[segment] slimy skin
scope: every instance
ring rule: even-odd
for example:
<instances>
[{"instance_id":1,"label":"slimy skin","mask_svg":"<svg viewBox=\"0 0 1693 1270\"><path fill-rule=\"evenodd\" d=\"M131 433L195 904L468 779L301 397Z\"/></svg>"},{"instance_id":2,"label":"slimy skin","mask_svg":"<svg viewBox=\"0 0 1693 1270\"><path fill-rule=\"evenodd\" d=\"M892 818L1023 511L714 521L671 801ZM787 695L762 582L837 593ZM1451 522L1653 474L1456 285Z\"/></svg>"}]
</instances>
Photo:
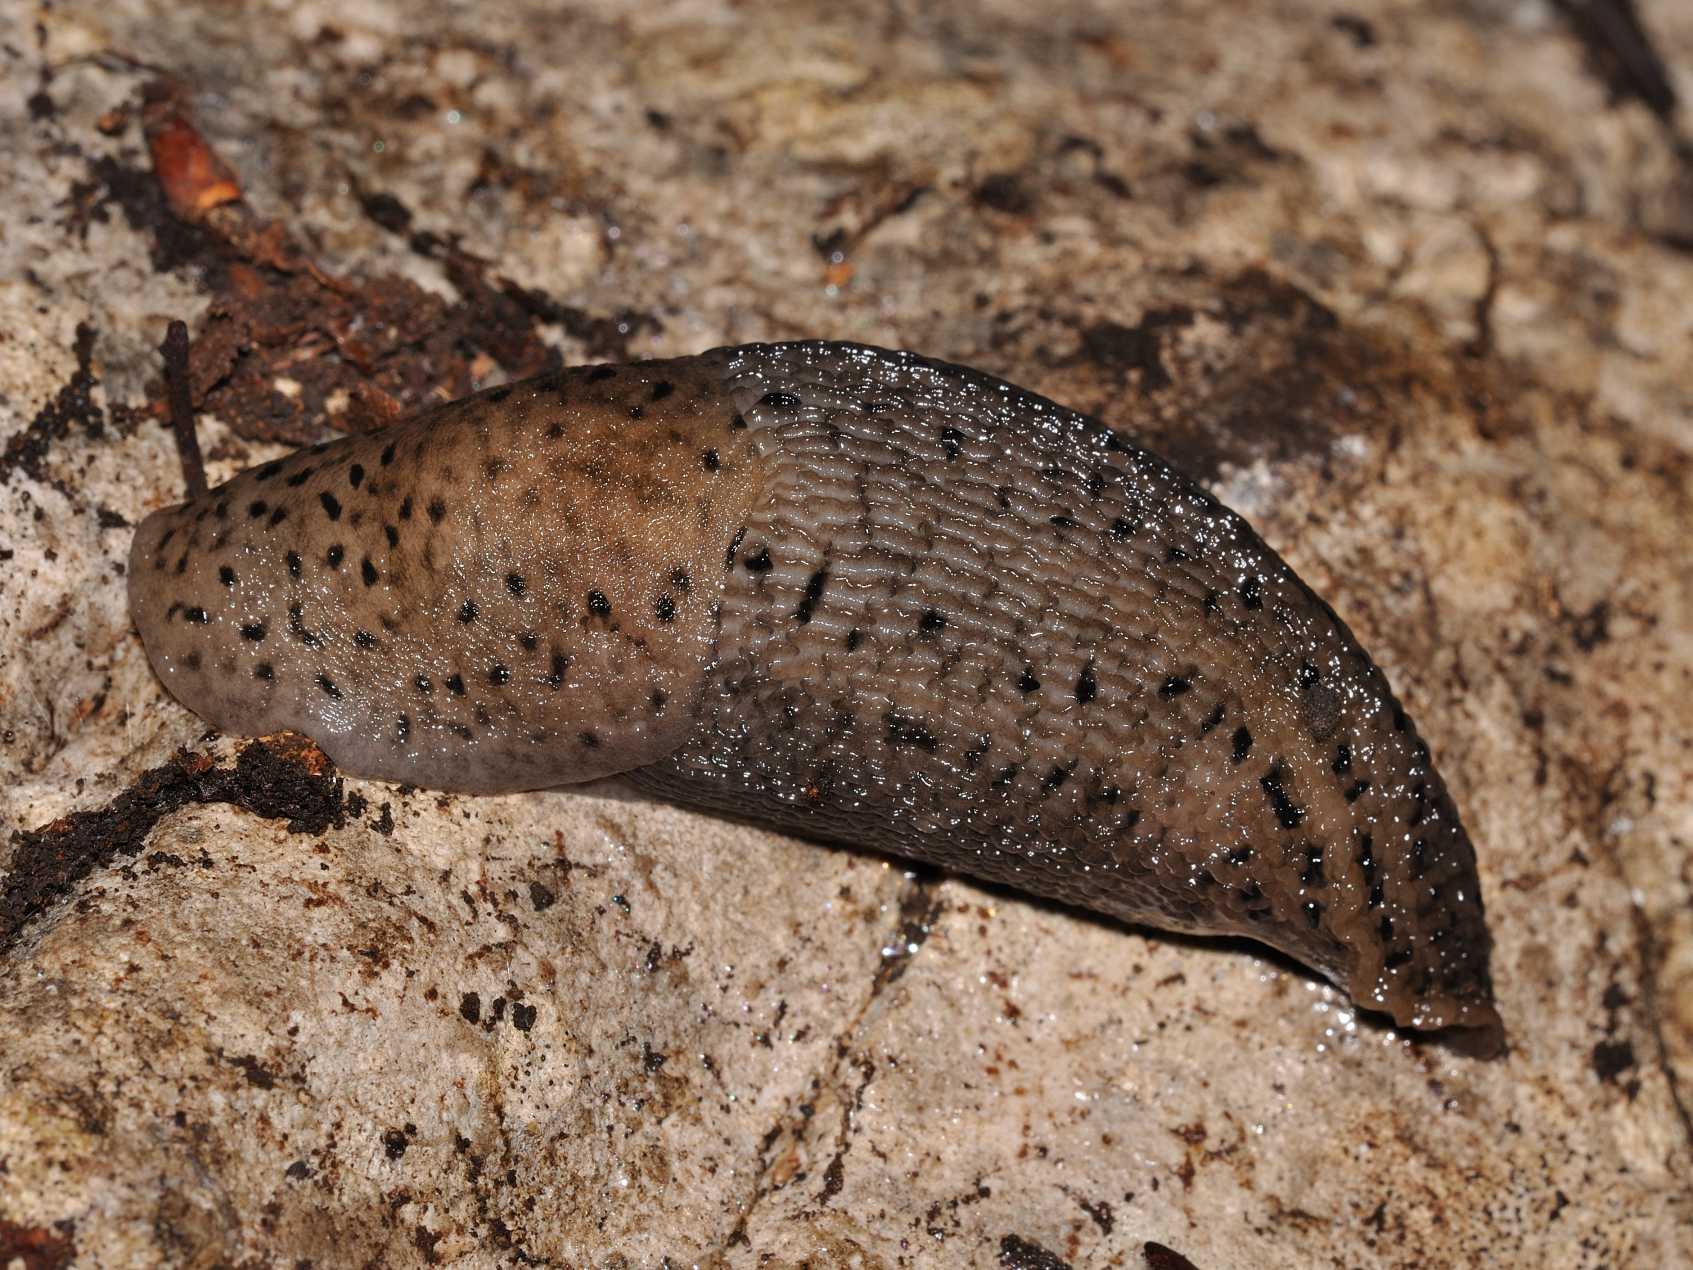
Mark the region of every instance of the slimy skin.
<instances>
[{"instance_id":1,"label":"slimy skin","mask_svg":"<svg viewBox=\"0 0 1693 1270\"><path fill-rule=\"evenodd\" d=\"M173 694L216 727L239 734L300 730L350 773L476 793L554 787L622 771L647 792L822 839L872 847L1165 930L1248 936L1285 951L1404 1027L1498 1029L1474 852L1425 746L1376 667L1342 622L1239 517L1163 461L1091 419L977 372L907 354L836 342L726 348L683 359L575 369L482 393L383 431L323 445L244 473L198 500L151 515L137 531L130 561L131 608L154 668Z\"/></svg>"}]
</instances>

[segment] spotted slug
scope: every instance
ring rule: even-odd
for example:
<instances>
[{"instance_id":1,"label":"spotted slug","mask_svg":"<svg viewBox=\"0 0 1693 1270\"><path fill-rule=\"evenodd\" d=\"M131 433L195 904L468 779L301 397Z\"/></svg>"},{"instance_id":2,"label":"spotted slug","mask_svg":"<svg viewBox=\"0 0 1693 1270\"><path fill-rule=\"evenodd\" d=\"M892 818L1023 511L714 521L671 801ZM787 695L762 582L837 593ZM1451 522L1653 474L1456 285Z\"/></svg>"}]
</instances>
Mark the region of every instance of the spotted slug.
<instances>
[{"instance_id":1,"label":"spotted slug","mask_svg":"<svg viewBox=\"0 0 1693 1270\"><path fill-rule=\"evenodd\" d=\"M447 790L494 792L554 787L619 773L654 795L820 839L878 848L1158 929L1258 939L1324 974L1361 1005L1410 1028L1498 1028L1474 851L1424 742L1349 628L1246 523L1198 484L1101 422L978 372L903 352L810 340L720 349L676 360L575 368L483 392L383 430L315 446L244 472L199 499L151 514L136 532L128 570L132 612L154 669L172 694L218 729L240 734L303 731L349 773Z\"/></svg>"}]
</instances>

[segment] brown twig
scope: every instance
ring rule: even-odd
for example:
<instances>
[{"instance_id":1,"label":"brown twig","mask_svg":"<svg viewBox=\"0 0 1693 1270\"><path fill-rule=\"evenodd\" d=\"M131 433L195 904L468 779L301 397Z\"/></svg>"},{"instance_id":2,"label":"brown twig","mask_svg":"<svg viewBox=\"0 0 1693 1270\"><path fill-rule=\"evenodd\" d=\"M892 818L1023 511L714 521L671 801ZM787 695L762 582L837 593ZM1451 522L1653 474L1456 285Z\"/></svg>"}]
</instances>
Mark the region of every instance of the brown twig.
<instances>
[{"instance_id":1,"label":"brown twig","mask_svg":"<svg viewBox=\"0 0 1693 1270\"><path fill-rule=\"evenodd\" d=\"M203 460L196 434L188 371L189 339L187 325L182 320L171 320L160 351L164 360L164 370L171 425L176 438L188 498L193 499L205 494L208 489Z\"/></svg>"}]
</instances>

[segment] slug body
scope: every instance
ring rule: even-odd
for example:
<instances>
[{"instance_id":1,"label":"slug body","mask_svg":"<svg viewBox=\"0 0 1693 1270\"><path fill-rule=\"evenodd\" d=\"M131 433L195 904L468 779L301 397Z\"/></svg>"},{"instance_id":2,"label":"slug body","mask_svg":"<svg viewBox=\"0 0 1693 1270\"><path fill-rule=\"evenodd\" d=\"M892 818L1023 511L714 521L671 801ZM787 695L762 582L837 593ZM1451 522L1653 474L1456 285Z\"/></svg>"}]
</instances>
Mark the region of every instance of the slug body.
<instances>
[{"instance_id":1,"label":"slug body","mask_svg":"<svg viewBox=\"0 0 1693 1270\"><path fill-rule=\"evenodd\" d=\"M1497 1027L1474 852L1424 743L1347 627L1238 516L1163 461L1089 418L974 371L862 345L807 342L722 349L683 359L575 369L479 394L383 431L319 446L244 473L195 502L151 515L137 531L130 562L131 608L156 671L177 698L222 730L253 735L288 727L309 734L347 771L432 787L485 792L557 786L621 771L651 793L819 838L876 847L1136 922L1189 933L1246 935L1283 950L1406 1027Z\"/></svg>"}]
</instances>

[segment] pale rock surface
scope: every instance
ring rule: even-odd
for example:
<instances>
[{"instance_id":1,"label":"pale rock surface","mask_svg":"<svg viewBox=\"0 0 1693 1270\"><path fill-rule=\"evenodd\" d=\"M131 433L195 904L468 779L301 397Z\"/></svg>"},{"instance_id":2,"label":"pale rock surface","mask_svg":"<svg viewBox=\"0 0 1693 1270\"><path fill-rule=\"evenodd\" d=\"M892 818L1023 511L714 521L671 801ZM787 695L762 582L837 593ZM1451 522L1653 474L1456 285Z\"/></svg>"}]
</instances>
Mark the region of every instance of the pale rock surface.
<instances>
[{"instance_id":1,"label":"pale rock surface","mask_svg":"<svg viewBox=\"0 0 1693 1270\"><path fill-rule=\"evenodd\" d=\"M1103 3L410 5L376 0L226 6L0 2L0 830L0 921L71 846L117 845L0 941L0 1265L1133 1266L1152 1239L1201 1266L1665 1266L1693 1262L1693 552L1693 256L1674 239L1687 162L1643 107L1611 101L1548 4ZM595 316L633 312L636 356L800 334L869 340L972 363L1141 432L1236 504L1349 621L1420 721L1477 842L1511 1054L1483 1064L1360 1018L1333 990L1250 948L1153 937L1000 893L632 799L617 787L479 801L334 779L204 732L153 680L124 610L128 527L181 491L173 447L142 406L166 319L200 317L209 275L165 252L135 107L151 66L174 75L253 205L346 278L398 273L452 297L443 269L364 214L355 192L382 192L510 277ZM1638 0L1684 98L1693 94L1693 17L1677 0ZM204 420L214 479L282 452ZM548 327L568 360L585 347Z\"/></svg>"}]
</instances>

